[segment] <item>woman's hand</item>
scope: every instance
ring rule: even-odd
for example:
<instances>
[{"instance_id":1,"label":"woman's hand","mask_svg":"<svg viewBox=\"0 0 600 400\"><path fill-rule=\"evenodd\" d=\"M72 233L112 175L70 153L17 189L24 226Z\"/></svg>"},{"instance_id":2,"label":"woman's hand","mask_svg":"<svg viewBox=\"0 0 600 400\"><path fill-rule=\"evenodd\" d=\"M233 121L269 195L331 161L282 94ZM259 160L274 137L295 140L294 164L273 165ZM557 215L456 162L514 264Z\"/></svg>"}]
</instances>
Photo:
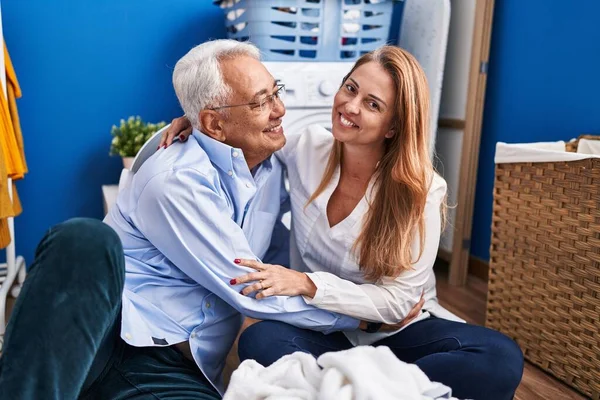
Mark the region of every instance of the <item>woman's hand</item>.
<instances>
[{"instance_id":1,"label":"woman's hand","mask_svg":"<svg viewBox=\"0 0 600 400\"><path fill-rule=\"evenodd\" d=\"M244 288L241 292L244 296L252 293L257 292L256 299L260 299L272 296L290 296L303 295L311 298L315 295L317 288L311 279L304 273L298 272L279 265L265 264L253 260L243 259L236 259L235 262L239 265L252 268L258 271L230 280L231 285L236 285L250 282L254 282Z\"/></svg>"},{"instance_id":2,"label":"woman's hand","mask_svg":"<svg viewBox=\"0 0 600 400\"><path fill-rule=\"evenodd\" d=\"M164 132L163 132L159 146L159 148L164 146L165 148L171 145L175 137L179 136L180 141L185 142L192 132L192 127L188 119L184 116L177 118L173 119L168 129Z\"/></svg>"},{"instance_id":3,"label":"woman's hand","mask_svg":"<svg viewBox=\"0 0 600 400\"><path fill-rule=\"evenodd\" d=\"M387 332L396 331L402 328L411 322L417 317L418 317L425 302L424 297L424 293L422 293L421 297L418 303L413 307L409 313L403 320L398 323L394 324L382 324L380 331ZM360 321L359 329L364 330L367 328L367 321Z\"/></svg>"},{"instance_id":4,"label":"woman's hand","mask_svg":"<svg viewBox=\"0 0 600 400\"><path fill-rule=\"evenodd\" d=\"M400 322L396 324L383 324L380 330L383 331L394 331L398 330L402 328L408 324L413 320L420 315L423 306L425 302L424 297L424 292L423 292L418 303L414 306L405 318Z\"/></svg>"}]
</instances>

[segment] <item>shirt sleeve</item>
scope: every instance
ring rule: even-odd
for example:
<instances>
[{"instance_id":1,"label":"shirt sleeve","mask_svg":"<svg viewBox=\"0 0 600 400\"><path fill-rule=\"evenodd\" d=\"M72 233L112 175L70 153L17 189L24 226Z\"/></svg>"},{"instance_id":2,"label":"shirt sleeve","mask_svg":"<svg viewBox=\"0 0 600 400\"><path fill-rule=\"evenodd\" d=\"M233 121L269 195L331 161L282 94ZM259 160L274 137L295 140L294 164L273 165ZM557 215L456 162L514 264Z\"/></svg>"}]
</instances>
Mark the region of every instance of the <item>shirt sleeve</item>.
<instances>
[{"instance_id":1,"label":"shirt sleeve","mask_svg":"<svg viewBox=\"0 0 600 400\"><path fill-rule=\"evenodd\" d=\"M301 297L271 297L259 300L240 294L241 285L231 286L229 282L233 278L247 273L251 270L237 265L232 261L236 258L256 259L250 248L242 229L231 219L226 201L214 188L214 182L202 173L190 168L165 172L154 177L148 182L140 194L137 207L132 216L132 221L149 241L175 265L192 279L224 300L240 312L252 318L278 320L297 326L327 333L340 330L355 330L360 322L353 318L316 308L305 303Z\"/></svg>"},{"instance_id":2,"label":"shirt sleeve","mask_svg":"<svg viewBox=\"0 0 600 400\"><path fill-rule=\"evenodd\" d=\"M356 284L327 272L316 272L307 274L318 288L314 298L303 297L307 303L329 311L342 313L362 320L392 324L402 321L419 300L425 286L433 271L433 265L436 260L441 232L441 223L440 206L446 192L446 185L440 177L436 177L433 190L429 193L424 212L426 233L423 252L420 259L412 265L412 269L404 272L397 278L383 278L376 284ZM418 236L413 243L412 250L413 255L418 254L420 244Z\"/></svg>"}]
</instances>

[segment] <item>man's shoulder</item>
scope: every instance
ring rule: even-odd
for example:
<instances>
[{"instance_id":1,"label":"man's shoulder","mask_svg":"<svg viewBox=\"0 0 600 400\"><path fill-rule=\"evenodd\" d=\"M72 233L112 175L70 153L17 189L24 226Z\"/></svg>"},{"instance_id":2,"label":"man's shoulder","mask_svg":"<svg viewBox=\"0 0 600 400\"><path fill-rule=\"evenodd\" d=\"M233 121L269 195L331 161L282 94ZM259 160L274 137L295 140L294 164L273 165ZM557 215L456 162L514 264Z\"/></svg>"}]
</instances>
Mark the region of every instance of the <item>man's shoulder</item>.
<instances>
[{"instance_id":1,"label":"man's shoulder","mask_svg":"<svg viewBox=\"0 0 600 400\"><path fill-rule=\"evenodd\" d=\"M165 193L170 183L179 181L181 176L185 175L188 182L190 178L200 185L216 188L219 180L217 172L205 150L195 141L189 141L184 143L175 143L166 149L159 150L148 159L140 168L134 176L132 184L132 189L136 191L138 195L152 180L159 180L165 187Z\"/></svg>"},{"instance_id":2,"label":"man's shoulder","mask_svg":"<svg viewBox=\"0 0 600 400\"><path fill-rule=\"evenodd\" d=\"M199 174L206 175L216 174L216 170L212 163L206 151L195 141L190 141L183 143L175 143L166 149L158 150L140 169L138 173L153 175L160 174L167 171L190 170L196 170Z\"/></svg>"}]
</instances>

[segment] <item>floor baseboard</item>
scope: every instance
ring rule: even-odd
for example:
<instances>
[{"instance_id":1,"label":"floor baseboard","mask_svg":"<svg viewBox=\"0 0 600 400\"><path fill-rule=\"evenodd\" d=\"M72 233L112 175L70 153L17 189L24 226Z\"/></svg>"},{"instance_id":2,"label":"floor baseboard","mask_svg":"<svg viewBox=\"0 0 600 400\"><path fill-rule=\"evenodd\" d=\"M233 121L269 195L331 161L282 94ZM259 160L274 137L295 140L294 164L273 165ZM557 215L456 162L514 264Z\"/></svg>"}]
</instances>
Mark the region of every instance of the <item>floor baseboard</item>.
<instances>
[{"instance_id":1,"label":"floor baseboard","mask_svg":"<svg viewBox=\"0 0 600 400\"><path fill-rule=\"evenodd\" d=\"M471 255L469 259L469 273L487 282L489 277L489 262L486 261L478 257Z\"/></svg>"},{"instance_id":2,"label":"floor baseboard","mask_svg":"<svg viewBox=\"0 0 600 400\"><path fill-rule=\"evenodd\" d=\"M471 255L469 259L469 263L468 270L469 274L477 277L487 282L489 275L489 262L486 261L478 257ZM440 248L438 251L438 259L441 260L447 264L451 263L452 254L450 251Z\"/></svg>"}]
</instances>

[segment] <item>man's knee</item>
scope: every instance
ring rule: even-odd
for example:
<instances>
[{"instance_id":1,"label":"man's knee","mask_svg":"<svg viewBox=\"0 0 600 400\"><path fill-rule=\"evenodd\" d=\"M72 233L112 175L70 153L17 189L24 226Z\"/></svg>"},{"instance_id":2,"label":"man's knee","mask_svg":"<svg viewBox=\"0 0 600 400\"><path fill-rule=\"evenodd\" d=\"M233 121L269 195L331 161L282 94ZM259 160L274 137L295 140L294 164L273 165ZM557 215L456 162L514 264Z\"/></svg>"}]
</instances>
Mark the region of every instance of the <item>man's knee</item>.
<instances>
[{"instance_id":1,"label":"man's knee","mask_svg":"<svg viewBox=\"0 0 600 400\"><path fill-rule=\"evenodd\" d=\"M57 225L50 230L54 240L58 241L60 245L75 247L85 250L97 251L99 249L116 250L122 252L122 247L120 239L116 233L111 227L99 220L88 218L73 218Z\"/></svg>"},{"instance_id":2,"label":"man's knee","mask_svg":"<svg viewBox=\"0 0 600 400\"><path fill-rule=\"evenodd\" d=\"M70 277L78 281L101 282L110 280L110 283L122 288L125 273L123 248L119 237L113 229L99 220L87 218L74 218L59 224L50 229L38 247L36 254L36 262L32 268L37 268L36 264L47 264L66 280Z\"/></svg>"}]
</instances>

